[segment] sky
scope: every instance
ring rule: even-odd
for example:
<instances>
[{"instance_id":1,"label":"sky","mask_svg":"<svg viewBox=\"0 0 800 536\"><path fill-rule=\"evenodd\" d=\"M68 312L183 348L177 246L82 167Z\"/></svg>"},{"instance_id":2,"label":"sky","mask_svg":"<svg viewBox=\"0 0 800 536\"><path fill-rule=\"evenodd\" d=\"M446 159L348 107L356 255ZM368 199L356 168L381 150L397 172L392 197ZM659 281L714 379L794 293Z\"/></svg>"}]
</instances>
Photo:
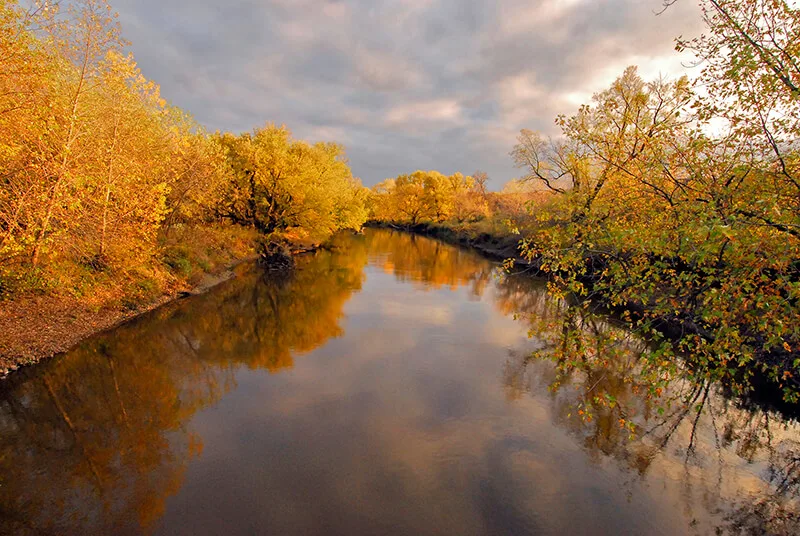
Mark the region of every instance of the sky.
<instances>
[{"instance_id":1,"label":"sky","mask_svg":"<svg viewBox=\"0 0 800 536\"><path fill-rule=\"evenodd\" d=\"M697 0L681 0L659 16L660 0L111 0L143 74L161 85L162 97L190 112L208 129L243 132L270 122L288 126L296 138L312 141L335 141L344 145L354 174L369 186L390 177L420 169L436 169L444 173L486 171L494 188L519 175L508 155L521 128L557 135L554 119L560 113L570 114L613 81L629 65L638 65L644 78L682 74L688 58L673 51L676 36L696 36L703 30Z\"/></svg>"}]
</instances>

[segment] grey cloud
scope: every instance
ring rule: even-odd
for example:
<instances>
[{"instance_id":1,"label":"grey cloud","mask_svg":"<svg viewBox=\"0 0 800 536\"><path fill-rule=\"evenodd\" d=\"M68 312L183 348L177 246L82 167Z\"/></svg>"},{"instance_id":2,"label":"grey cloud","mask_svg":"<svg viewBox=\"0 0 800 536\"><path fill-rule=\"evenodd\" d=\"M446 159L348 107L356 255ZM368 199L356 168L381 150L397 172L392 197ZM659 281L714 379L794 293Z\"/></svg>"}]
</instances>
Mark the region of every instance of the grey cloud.
<instances>
[{"instance_id":1,"label":"grey cloud","mask_svg":"<svg viewBox=\"0 0 800 536\"><path fill-rule=\"evenodd\" d=\"M419 168L435 168L445 172L487 170L497 188L516 175L508 155L518 130L524 127L553 132L553 118L560 113L571 113L580 100L603 88L630 63L658 65L669 71L680 64L671 48L675 35L698 33L700 20L694 0L683 0L657 18L661 0L232 0L112 0L143 73L161 85L163 97L187 110L210 129L241 131L271 122L288 124L297 137L335 136L346 145L354 172L367 184Z\"/></svg>"}]
</instances>

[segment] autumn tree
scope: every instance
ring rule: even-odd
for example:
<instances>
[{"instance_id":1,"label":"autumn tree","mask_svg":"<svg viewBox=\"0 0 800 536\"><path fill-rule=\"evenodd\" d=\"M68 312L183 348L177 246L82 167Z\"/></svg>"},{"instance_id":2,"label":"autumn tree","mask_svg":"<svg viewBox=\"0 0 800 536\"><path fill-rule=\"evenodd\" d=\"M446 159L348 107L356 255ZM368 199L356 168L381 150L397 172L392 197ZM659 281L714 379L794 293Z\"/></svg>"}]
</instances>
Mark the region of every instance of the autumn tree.
<instances>
[{"instance_id":1,"label":"autumn tree","mask_svg":"<svg viewBox=\"0 0 800 536\"><path fill-rule=\"evenodd\" d=\"M476 221L487 216L489 212L488 201L488 194L486 188L486 178L485 174L477 179L473 176L464 176L459 172L447 177L450 187L450 194L452 198L452 207L450 218L459 223Z\"/></svg>"},{"instance_id":2,"label":"autumn tree","mask_svg":"<svg viewBox=\"0 0 800 536\"><path fill-rule=\"evenodd\" d=\"M393 204L400 219L414 225L426 220L433 219L436 215L435 208L432 203L436 201L435 195L430 195L426 192L425 175L420 173L409 175L401 175L396 178L392 194L396 200ZM429 189L433 182L429 181Z\"/></svg>"},{"instance_id":3,"label":"autumn tree","mask_svg":"<svg viewBox=\"0 0 800 536\"><path fill-rule=\"evenodd\" d=\"M230 179L225 152L219 137L208 134L187 112L169 105L165 110L165 126L171 134L168 139L169 147L169 163L166 180L169 190L166 200L166 214L163 227L167 234L174 225L206 223L214 220L216 204L223 194Z\"/></svg>"},{"instance_id":4,"label":"autumn tree","mask_svg":"<svg viewBox=\"0 0 800 536\"><path fill-rule=\"evenodd\" d=\"M488 215L488 204L486 194L481 188L485 187L485 181L479 185L472 177L457 173L447 176L437 171L418 171L387 180L372 188L372 215L374 219L415 225L425 222L443 223L448 221L463 222L477 220Z\"/></svg>"},{"instance_id":5,"label":"autumn tree","mask_svg":"<svg viewBox=\"0 0 800 536\"><path fill-rule=\"evenodd\" d=\"M47 38L59 53L59 58L73 68L60 68L54 86L54 98L49 104L53 107L54 115L45 125L44 142L41 148L41 171L40 182L46 185L44 201L38 220L38 226L32 252L32 264L38 264L45 240L51 231L51 222L63 207L69 205L67 186L78 178L74 171L90 142L90 124L86 117L89 112L85 106L87 97L99 87L102 61L108 53L122 46L119 27L105 0L83 0L67 7L67 18L74 18L76 22L56 20L46 27Z\"/></svg>"},{"instance_id":6,"label":"autumn tree","mask_svg":"<svg viewBox=\"0 0 800 536\"><path fill-rule=\"evenodd\" d=\"M83 248L76 252L81 259L89 259L98 266L112 260L118 265L123 262L130 262L140 256L143 261L153 255L157 237L166 209L165 203L169 185L166 179L170 169L171 149L162 114L165 104L156 85L142 76L132 58L111 51L100 65L99 86L88 102L94 142L103 150L95 151L86 150L82 164L82 176L75 181L75 196L79 199L80 209L71 213L67 224L71 230L71 248Z\"/></svg>"},{"instance_id":7,"label":"autumn tree","mask_svg":"<svg viewBox=\"0 0 800 536\"><path fill-rule=\"evenodd\" d=\"M41 199L46 196L45 185L39 183L43 173L35 149L49 114L48 98L50 77L57 68L56 58L34 34L34 29L47 23L53 14L45 7L26 11L15 1L0 3L0 263L17 261L30 252L29 246L34 240Z\"/></svg>"},{"instance_id":8,"label":"autumn tree","mask_svg":"<svg viewBox=\"0 0 800 536\"><path fill-rule=\"evenodd\" d=\"M756 225L767 225L779 232L790 235L792 241L800 239L800 160L797 143L800 138L800 9L791 6L784 0L703 0L701 4L704 20L710 32L694 39L677 39L678 51L691 51L702 60L698 82L713 99L698 97L695 104L704 120L715 120L727 126L729 132L722 141L728 152L740 151L746 154L736 162L741 173L754 173L770 184L763 196L775 201L739 207L736 213L741 217L749 219Z\"/></svg>"},{"instance_id":9,"label":"autumn tree","mask_svg":"<svg viewBox=\"0 0 800 536\"><path fill-rule=\"evenodd\" d=\"M231 182L223 195L218 210L219 214L236 222L251 225L268 235L282 233L313 241L323 240L339 229L359 228L366 218L366 195L359 182L352 176L341 146L334 143L319 143L312 145L291 139L291 134L286 127L269 126L238 136L227 134L221 136L220 143L226 148Z\"/></svg>"},{"instance_id":10,"label":"autumn tree","mask_svg":"<svg viewBox=\"0 0 800 536\"><path fill-rule=\"evenodd\" d=\"M342 146L331 142L308 143L292 139L287 129L270 126L242 135L207 133L189 114L161 99L159 86L142 75L133 57L125 52L116 17L105 0L77 0L73 2L0 2L0 300L23 290L63 290L68 294L84 295L89 285L137 285L142 278L156 278L155 289L178 285L191 271L188 256L209 268L208 251L224 252L248 233L242 227L254 227L269 239L321 242L340 229L358 229L366 218L368 192L352 174ZM204 245L180 242L202 235Z\"/></svg>"},{"instance_id":11,"label":"autumn tree","mask_svg":"<svg viewBox=\"0 0 800 536\"><path fill-rule=\"evenodd\" d=\"M478 170L472 174L472 178L474 182L474 190L485 200L487 199L489 191L489 177L487 173L483 171Z\"/></svg>"},{"instance_id":12,"label":"autumn tree","mask_svg":"<svg viewBox=\"0 0 800 536\"><path fill-rule=\"evenodd\" d=\"M535 200L547 197L547 194L536 188L536 186L532 181L513 179L504 184L500 191L492 195L491 200L491 210L506 217L513 218L517 220L527 216L535 210L532 205Z\"/></svg>"},{"instance_id":13,"label":"autumn tree","mask_svg":"<svg viewBox=\"0 0 800 536\"><path fill-rule=\"evenodd\" d=\"M581 107L576 115L558 118L563 138L549 142L535 133L523 132L511 156L526 172L525 181L532 181L555 194L551 201L536 212L541 226L526 241L527 253L569 291L585 297L602 297L614 304L644 309L641 326L662 336L670 324L681 335L660 350L691 354L703 365L697 368L713 378L722 377L744 390L748 383L728 373L732 361L752 375L754 367L743 367L755 360L784 387L792 386L791 354L800 334L791 318L797 314L792 303L792 267L800 253L788 223L749 216L767 206L775 217L791 218L794 185L771 174L765 151L743 134L713 138L706 133L714 103L696 106L697 97L685 78L672 82L657 80L647 83L630 67L610 88L595 95L592 104Z\"/></svg>"}]
</instances>

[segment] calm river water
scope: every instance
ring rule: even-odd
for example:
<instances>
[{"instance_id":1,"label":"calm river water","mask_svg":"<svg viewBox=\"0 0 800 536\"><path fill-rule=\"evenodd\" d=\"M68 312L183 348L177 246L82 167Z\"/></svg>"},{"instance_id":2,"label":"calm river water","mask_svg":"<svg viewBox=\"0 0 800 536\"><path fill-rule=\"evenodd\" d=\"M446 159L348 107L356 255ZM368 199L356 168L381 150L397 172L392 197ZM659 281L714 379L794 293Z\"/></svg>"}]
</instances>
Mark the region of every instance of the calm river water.
<instances>
[{"instance_id":1,"label":"calm river water","mask_svg":"<svg viewBox=\"0 0 800 536\"><path fill-rule=\"evenodd\" d=\"M522 274L500 278L496 265L472 253L433 240L384 230L367 230L364 235L339 237L333 249L302 257L295 277L276 281L254 266L240 266L237 277L205 294L174 303L89 341L65 355L22 372L0 385L0 534L367 534L371 535L678 534L793 532L800 470L800 426L778 413L725 399L717 388L685 379L679 367L647 358L647 346L611 322L570 308L547 293L545 285Z\"/></svg>"}]
</instances>

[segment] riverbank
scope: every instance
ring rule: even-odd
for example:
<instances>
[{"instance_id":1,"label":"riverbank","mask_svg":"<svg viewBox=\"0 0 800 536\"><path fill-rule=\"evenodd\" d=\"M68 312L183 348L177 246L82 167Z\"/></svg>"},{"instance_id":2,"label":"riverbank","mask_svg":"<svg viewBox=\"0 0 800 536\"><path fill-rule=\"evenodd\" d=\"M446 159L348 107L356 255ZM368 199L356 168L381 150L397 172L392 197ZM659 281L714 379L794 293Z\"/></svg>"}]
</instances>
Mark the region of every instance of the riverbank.
<instances>
[{"instance_id":1,"label":"riverbank","mask_svg":"<svg viewBox=\"0 0 800 536\"><path fill-rule=\"evenodd\" d=\"M123 305L114 301L103 306L88 306L79 299L71 296L28 296L0 304L0 331L3 335L0 345L0 379L22 366L30 365L70 349L86 338L109 329L188 294L202 293L233 276L232 267L247 259L240 259L219 272L206 274L197 285L181 285L173 287L155 299L136 305Z\"/></svg>"},{"instance_id":2,"label":"riverbank","mask_svg":"<svg viewBox=\"0 0 800 536\"><path fill-rule=\"evenodd\" d=\"M137 269L121 272L83 272L77 267L67 267L68 275L63 275L58 286L21 292L0 301L0 379L23 366L30 365L70 349L83 340L182 297L202 293L233 276L233 268L240 263L257 258L254 231L237 227L207 227L178 229L164 240L162 252L148 264Z\"/></svg>"},{"instance_id":3,"label":"riverbank","mask_svg":"<svg viewBox=\"0 0 800 536\"><path fill-rule=\"evenodd\" d=\"M456 228L448 226L429 223L420 223L413 225L398 225L393 223L372 221L367 223L366 226L377 228L383 228L399 230L434 238L450 244L472 248L489 258L502 261L513 259L515 266L537 268L536 263L523 257L519 249L521 237L510 233L506 234L482 232L467 226Z\"/></svg>"},{"instance_id":4,"label":"riverbank","mask_svg":"<svg viewBox=\"0 0 800 536\"><path fill-rule=\"evenodd\" d=\"M286 244L273 257L265 254L254 230L241 228L221 233L219 228L205 228L205 244L181 238L178 246L167 246L165 255L158 263L157 271L167 272L166 284L163 272L159 274L160 284L154 285L154 278L140 278L122 285L107 276L95 282L91 291L84 290L80 296L69 292L29 293L10 300L0 301L0 333L4 334L0 342L0 380L22 367L34 364L71 349L84 340L97 334L114 328L126 322L181 298L204 293L235 276L235 268L243 263L259 261L270 272L289 272L293 269L295 256L313 252L324 246L319 244L298 243ZM86 294L91 294L94 299L87 299ZM130 287L136 288L138 292L131 292ZM139 292L147 287L148 292Z\"/></svg>"},{"instance_id":5,"label":"riverbank","mask_svg":"<svg viewBox=\"0 0 800 536\"><path fill-rule=\"evenodd\" d=\"M605 265L600 258L589 257L585 263L586 269L579 279L591 297L575 299L591 303L594 311L609 315L651 340L667 344L661 349L675 354L671 346L689 334L713 344L715 336L689 308L675 308L673 315L658 314L655 310L640 302L621 301L598 290L596 284L600 280ZM730 368L724 359L695 363L698 367L698 373L710 379L718 380L728 387L737 392L743 388L748 398L764 405L784 411L796 412L795 403L787 398L795 391L800 373L795 364L800 357L797 348L783 347L767 351L762 348L756 348L751 366L743 368ZM472 248L483 255L494 260L513 260L513 265L537 276L548 277L553 275L540 271L537 259L526 259L520 251L521 236L510 233L489 233L480 231L478 226L423 223L412 225L400 225L384 222L369 222L372 227L389 228L435 238L451 244ZM679 347L676 355L686 355Z\"/></svg>"}]
</instances>

